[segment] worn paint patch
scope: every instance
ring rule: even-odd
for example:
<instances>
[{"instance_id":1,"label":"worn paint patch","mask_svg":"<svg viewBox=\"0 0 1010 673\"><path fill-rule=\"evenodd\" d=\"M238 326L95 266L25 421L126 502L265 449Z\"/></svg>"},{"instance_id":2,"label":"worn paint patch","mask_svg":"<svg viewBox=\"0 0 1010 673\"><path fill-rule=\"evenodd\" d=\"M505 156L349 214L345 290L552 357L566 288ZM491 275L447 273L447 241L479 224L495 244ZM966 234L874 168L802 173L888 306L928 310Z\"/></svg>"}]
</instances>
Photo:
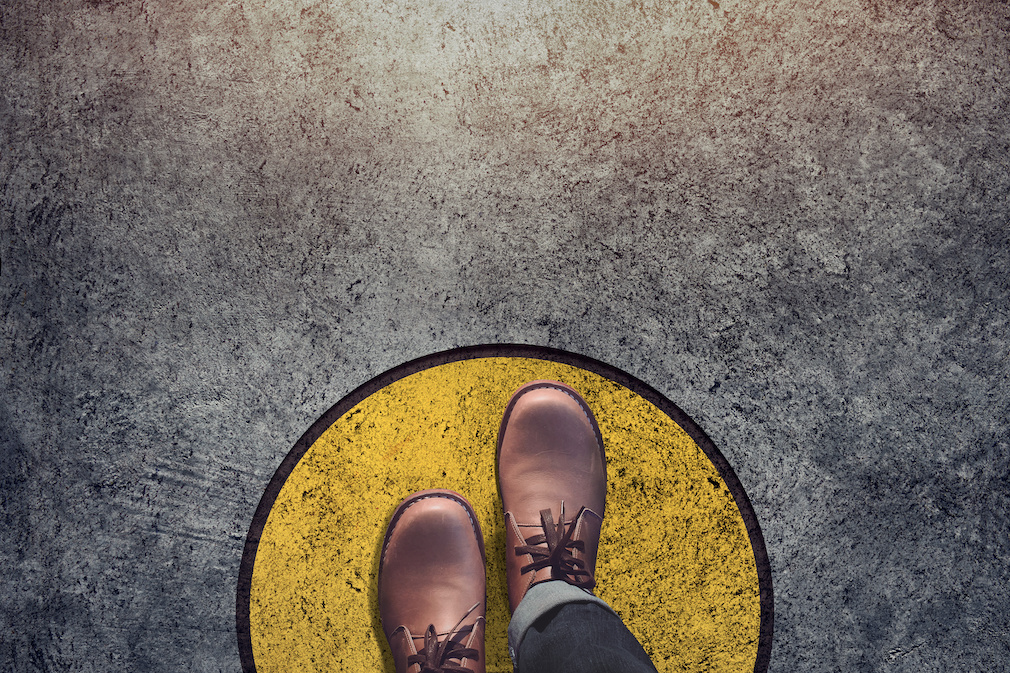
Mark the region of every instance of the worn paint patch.
<instances>
[{"instance_id":1,"label":"worn paint patch","mask_svg":"<svg viewBox=\"0 0 1010 673\"><path fill-rule=\"evenodd\" d=\"M311 444L283 483L266 520L255 556L249 595L249 630L256 671L393 671L392 661L381 630L376 601L378 554L387 521L398 501L413 491L429 488L452 488L471 500L485 535L488 558L487 671L511 671L505 636L508 608L504 574L504 531L494 472L495 443L502 412L512 392L526 381L544 377L568 383L583 394L599 421L608 456L608 502L597 570L598 594L615 608L661 670L754 671L761 619L758 573L746 525L734 498L718 470L688 433L656 406L629 389L597 373L558 362L521 357L487 357L440 364L391 382L345 412Z\"/></svg>"}]
</instances>

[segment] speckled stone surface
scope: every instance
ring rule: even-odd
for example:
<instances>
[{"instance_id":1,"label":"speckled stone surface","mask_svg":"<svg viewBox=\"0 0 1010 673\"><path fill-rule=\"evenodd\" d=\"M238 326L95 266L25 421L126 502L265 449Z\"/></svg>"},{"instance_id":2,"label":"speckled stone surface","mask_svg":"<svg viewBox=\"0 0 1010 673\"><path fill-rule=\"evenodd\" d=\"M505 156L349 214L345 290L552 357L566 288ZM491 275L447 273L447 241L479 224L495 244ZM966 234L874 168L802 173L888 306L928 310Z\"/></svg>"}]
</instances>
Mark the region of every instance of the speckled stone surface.
<instances>
[{"instance_id":1,"label":"speckled stone surface","mask_svg":"<svg viewBox=\"0 0 1010 673\"><path fill-rule=\"evenodd\" d=\"M282 457L316 418L353 388L403 361L453 346L500 342L537 343L605 360L656 387L700 423L734 466L763 526L777 593L771 671L994 671L1010 662L1010 612L1002 595L1010 580L1008 414L1010 271L1010 3L978 0L753 0L464 3L452 0L198 2L7 0L0 8L0 509L0 671L236 671L235 590L243 540L259 498Z\"/></svg>"}]
</instances>

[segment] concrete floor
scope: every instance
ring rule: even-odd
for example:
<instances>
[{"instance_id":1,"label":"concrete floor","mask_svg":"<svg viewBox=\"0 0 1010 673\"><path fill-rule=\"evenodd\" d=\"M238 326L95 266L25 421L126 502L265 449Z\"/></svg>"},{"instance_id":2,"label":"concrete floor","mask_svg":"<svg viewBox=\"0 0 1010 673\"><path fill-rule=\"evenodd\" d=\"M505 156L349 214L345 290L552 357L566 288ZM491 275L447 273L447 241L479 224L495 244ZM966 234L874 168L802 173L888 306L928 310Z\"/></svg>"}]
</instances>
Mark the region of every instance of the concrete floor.
<instances>
[{"instance_id":1,"label":"concrete floor","mask_svg":"<svg viewBox=\"0 0 1010 673\"><path fill-rule=\"evenodd\" d=\"M348 391L406 360L457 346L509 342L551 346L606 361L655 387L695 419L727 457L751 498L770 554L776 598L771 671L1001 671L1010 659L1009 585L1010 251L1010 5L1004 0L609 0L605 2L414 0L206 2L6 0L0 8L0 306L0 480L0 671L238 671L234 597L244 538L264 486L299 436Z\"/></svg>"}]
</instances>

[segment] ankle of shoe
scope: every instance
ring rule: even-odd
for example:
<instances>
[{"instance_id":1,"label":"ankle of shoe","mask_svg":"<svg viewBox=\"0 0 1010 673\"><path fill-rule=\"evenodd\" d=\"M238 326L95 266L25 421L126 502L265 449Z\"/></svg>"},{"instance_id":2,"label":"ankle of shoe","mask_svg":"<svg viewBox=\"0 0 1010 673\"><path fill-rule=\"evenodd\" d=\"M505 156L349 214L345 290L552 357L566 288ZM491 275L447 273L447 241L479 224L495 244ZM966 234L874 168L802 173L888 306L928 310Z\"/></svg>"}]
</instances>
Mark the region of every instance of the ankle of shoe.
<instances>
[{"instance_id":1,"label":"ankle of shoe","mask_svg":"<svg viewBox=\"0 0 1010 673\"><path fill-rule=\"evenodd\" d=\"M616 615L612 608L604 601L590 592L575 586L563 580L548 580L534 585L527 592L512 615L508 628L509 653L515 667L519 648L526 633L538 619L550 611L568 603L596 603Z\"/></svg>"}]
</instances>

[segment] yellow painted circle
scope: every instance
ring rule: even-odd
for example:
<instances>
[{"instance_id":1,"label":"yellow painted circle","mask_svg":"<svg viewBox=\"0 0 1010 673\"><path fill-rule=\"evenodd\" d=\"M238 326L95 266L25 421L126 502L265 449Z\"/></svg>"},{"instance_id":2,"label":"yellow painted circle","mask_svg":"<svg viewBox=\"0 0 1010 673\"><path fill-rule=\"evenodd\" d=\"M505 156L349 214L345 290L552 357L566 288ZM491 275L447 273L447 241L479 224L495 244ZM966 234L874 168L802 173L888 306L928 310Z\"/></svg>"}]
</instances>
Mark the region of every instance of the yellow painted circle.
<instances>
[{"instance_id":1,"label":"yellow painted circle","mask_svg":"<svg viewBox=\"0 0 1010 673\"><path fill-rule=\"evenodd\" d=\"M664 412L631 390L599 374L559 362L521 357L486 357L441 364L400 378L362 400L341 416L310 445L282 484L266 519L255 555L248 598L248 636L258 673L305 671L391 672L393 667L378 616L376 593L379 550L391 511L407 495L420 489L447 488L465 495L477 513L486 542L488 603L486 646L488 671L512 671L506 640L508 605L504 575L504 528L495 479L495 446L501 415L512 392L530 379L555 379L580 390L599 420L608 458L608 501L597 567L598 595L615 608L661 671L755 671L761 617L758 574L745 522L723 478L696 442Z\"/></svg>"}]
</instances>

